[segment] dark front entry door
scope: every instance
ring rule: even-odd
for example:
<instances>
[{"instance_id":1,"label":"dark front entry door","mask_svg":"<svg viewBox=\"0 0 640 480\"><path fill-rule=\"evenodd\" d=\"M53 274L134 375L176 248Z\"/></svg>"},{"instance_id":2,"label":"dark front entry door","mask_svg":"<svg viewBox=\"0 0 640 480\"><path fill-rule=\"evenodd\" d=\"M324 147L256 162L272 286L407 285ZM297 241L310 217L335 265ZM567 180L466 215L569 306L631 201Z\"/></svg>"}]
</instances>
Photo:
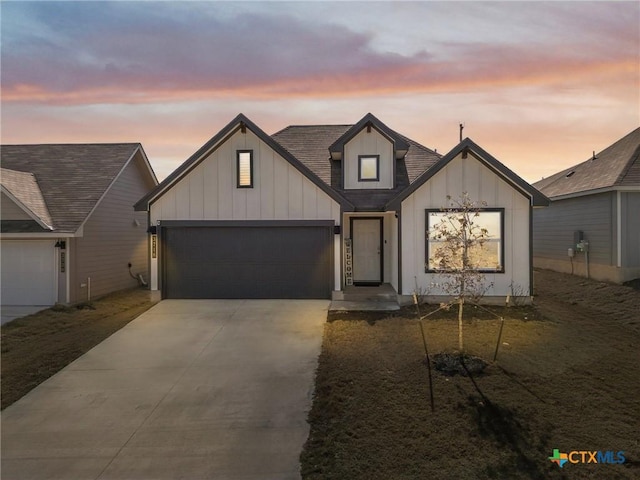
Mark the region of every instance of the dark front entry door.
<instances>
[{"instance_id":1,"label":"dark front entry door","mask_svg":"<svg viewBox=\"0 0 640 480\"><path fill-rule=\"evenodd\" d=\"M382 218L376 217L370 218L352 218L351 223L352 250L353 260L353 280L356 285L378 284L382 283Z\"/></svg>"}]
</instances>

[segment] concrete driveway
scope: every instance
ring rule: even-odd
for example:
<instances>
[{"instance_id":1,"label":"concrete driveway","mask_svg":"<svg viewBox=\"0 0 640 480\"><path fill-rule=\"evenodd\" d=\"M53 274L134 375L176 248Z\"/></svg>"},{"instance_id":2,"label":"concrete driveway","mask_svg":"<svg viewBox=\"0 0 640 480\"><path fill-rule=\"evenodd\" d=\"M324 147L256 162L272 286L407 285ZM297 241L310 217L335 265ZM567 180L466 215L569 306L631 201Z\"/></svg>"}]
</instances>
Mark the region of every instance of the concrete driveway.
<instances>
[{"instance_id":1,"label":"concrete driveway","mask_svg":"<svg viewBox=\"0 0 640 480\"><path fill-rule=\"evenodd\" d=\"M299 454L308 435L307 413L310 408L314 378L329 301L263 300L167 300L161 302L2 412L2 479L129 479L215 479L299 479Z\"/></svg>"}]
</instances>

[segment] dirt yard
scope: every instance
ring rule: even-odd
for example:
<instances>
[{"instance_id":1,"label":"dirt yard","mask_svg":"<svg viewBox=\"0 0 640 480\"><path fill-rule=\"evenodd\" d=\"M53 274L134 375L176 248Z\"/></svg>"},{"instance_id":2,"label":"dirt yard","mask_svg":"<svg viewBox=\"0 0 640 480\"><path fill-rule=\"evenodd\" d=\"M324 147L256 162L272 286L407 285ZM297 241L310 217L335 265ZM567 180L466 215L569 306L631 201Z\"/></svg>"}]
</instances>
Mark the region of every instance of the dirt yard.
<instances>
[{"instance_id":1,"label":"dirt yard","mask_svg":"<svg viewBox=\"0 0 640 480\"><path fill-rule=\"evenodd\" d=\"M35 387L151 307L154 303L149 290L133 289L115 293L92 302L72 307L55 307L13 321L1 327L1 409L5 408L23 396Z\"/></svg>"},{"instance_id":2,"label":"dirt yard","mask_svg":"<svg viewBox=\"0 0 640 480\"><path fill-rule=\"evenodd\" d=\"M419 325L411 311L404 310L400 316L379 320L351 315L342 320L335 317L327 324L317 376L315 398L310 416L311 434L301 458L303 479L633 479L640 478L640 378L640 292L627 287L611 285L547 271L536 271L535 308L496 309L506 319L498 359L478 377L445 376L433 370L431 387ZM491 362L493 358L500 321L471 308L464 324L465 346L468 352ZM430 355L457 347L457 323L453 311L423 322ZM563 453L575 451L624 451L625 464L566 463L562 469L548 459L556 448ZM434 412L429 401L433 391Z\"/></svg>"}]
</instances>

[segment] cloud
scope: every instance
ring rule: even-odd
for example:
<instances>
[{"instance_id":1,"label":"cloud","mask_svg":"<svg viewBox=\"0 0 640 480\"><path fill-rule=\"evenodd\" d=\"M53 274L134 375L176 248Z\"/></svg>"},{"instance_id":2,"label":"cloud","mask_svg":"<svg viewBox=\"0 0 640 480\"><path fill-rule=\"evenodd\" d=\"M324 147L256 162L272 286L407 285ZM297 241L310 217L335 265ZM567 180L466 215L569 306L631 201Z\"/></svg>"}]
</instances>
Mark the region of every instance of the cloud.
<instances>
[{"instance_id":1,"label":"cloud","mask_svg":"<svg viewBox=\"0 0 640 480\"><path fill-rule=\"evenodd\" d=\"M376 49L376 33L359 31L320 18L226 10L225 2L194 4L116 2L112 3L73 2L72 3L4 4L3 9L3 26L17 16L33 23L31 29L14 30L3 36L2 63L3 102L37 102L53 104L173 102L234 97L260 99L364 96L394 93L465 91L524 85L561 85L572 79L597 84L603 75L611 79L638 77L637 57L638 26L617 16L602 22L601 31L608 35L615 29L620 39L616 47L592 40L578 48L582 40L573 38L551 50L533 42L465 41L429 41L420 49L408 55ZM593 16L576 17L578 23L595 27Z\"/></svg>"}]
</instances>

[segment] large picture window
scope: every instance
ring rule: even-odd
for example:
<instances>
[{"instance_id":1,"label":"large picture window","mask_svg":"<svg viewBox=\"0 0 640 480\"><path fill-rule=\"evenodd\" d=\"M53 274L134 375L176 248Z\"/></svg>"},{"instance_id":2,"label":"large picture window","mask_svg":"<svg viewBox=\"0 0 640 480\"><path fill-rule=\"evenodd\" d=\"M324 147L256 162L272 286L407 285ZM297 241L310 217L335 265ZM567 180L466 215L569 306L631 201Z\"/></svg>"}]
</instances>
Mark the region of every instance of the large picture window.
<instances>
[{"instance_id":1,"label":"large picture window","mask_svg":"<svg viewBox=\"0 0 640 480\"><path fill-rule=\"evenodd\" d=\"M504 272L504 209L484 209L472 214L473 230L482 239L473 243L468 250L468 260L472 268L482 272ZM462 239L453 243L442 235L442 225L448 226L450 231L458 226L461 212L455 211L427 210L426 215L427 234L426 243L426 272L439 272L446 270L439 260L444 256L439 253L439 249L448 248L450 261L449 269L462 269Z\"/></svg>"},{"instance_id":2,"label":"large picture window","mask_svg":"<svg viewBox=\"0 0 640 480\"><path fill-rule=\"evenodd\" d=\"M253 188L253 150L237 150L237 188Z\"/></svg>"}]
</instances>

